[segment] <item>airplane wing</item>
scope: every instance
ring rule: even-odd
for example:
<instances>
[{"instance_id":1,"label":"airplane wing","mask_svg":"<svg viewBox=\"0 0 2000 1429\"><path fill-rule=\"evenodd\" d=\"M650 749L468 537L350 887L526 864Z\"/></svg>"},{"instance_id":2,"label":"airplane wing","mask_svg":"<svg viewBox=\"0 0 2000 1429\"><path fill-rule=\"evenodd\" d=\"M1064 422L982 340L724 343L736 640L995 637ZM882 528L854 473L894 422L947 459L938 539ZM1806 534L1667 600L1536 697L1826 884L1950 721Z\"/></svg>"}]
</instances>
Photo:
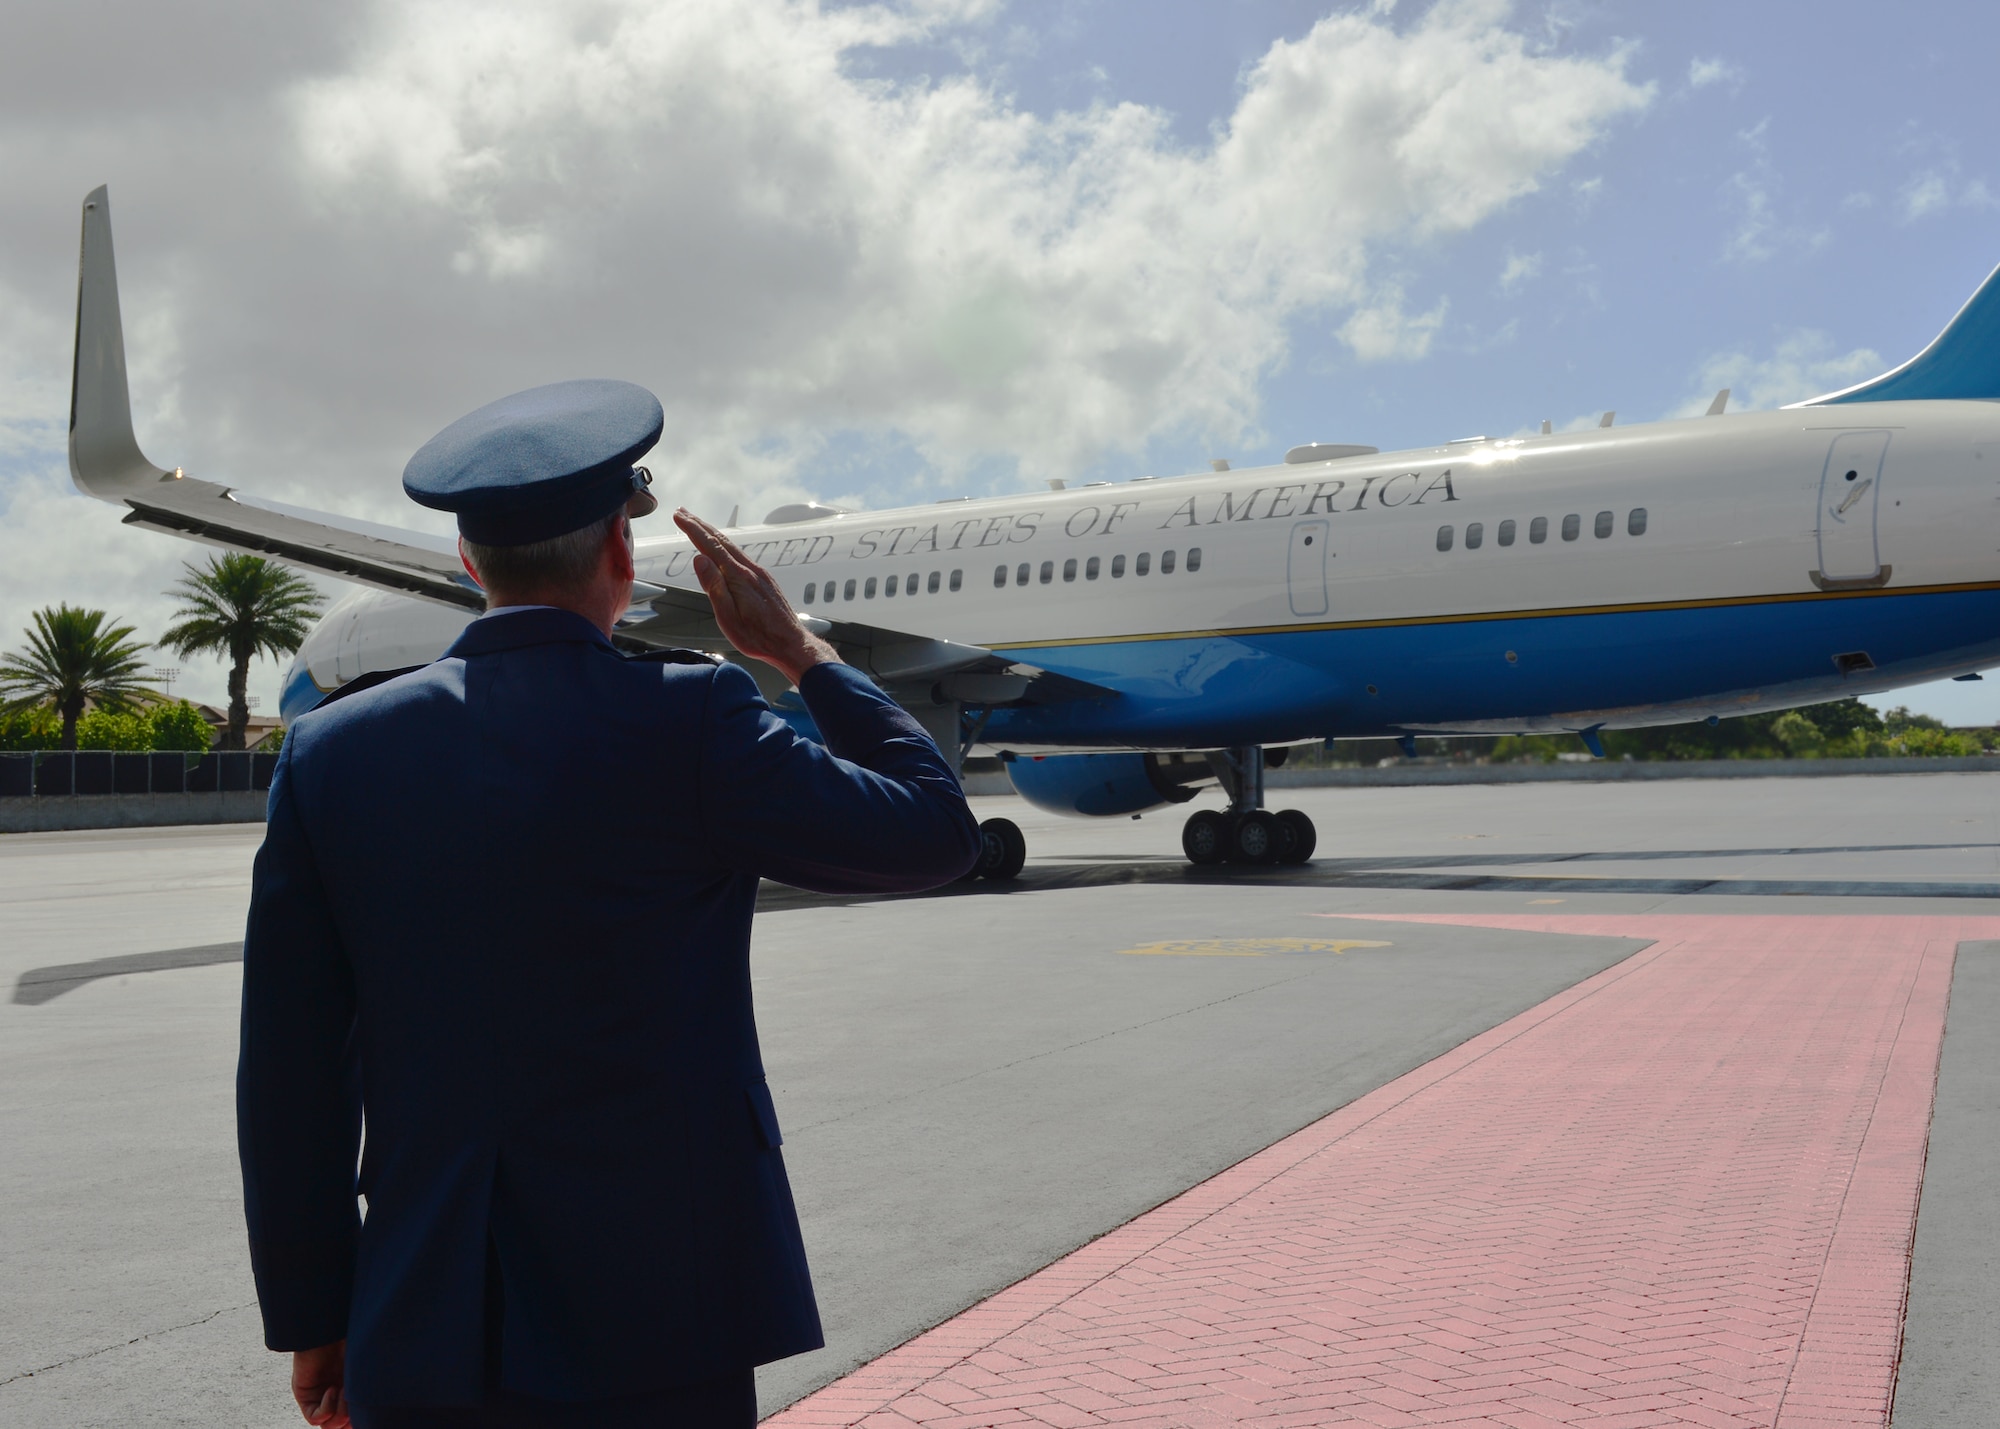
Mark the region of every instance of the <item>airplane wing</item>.
<instances>
[{"instance_id":1,"label":"airplane wing","mask_svg":"<svg viewBox=\"0 0 2000 1429\"><path fill-rule=\"evenodd\" d=\"M188 477L180 468L166 470L144 456L133 433L107 192L100 186L84 202L69 449L72 480L83 493L128 508L125 523L224 547L262 554L365 584L476 611L484 600L461 566L454 542L441 538L260 500L223 485Z\"/></svg>"},{"instance_id":2,"label":"airplane wing","mask_svg":"<svg viewBox=\"0 0 2000 1429\"><path fill-rule=\"evenodd\" d=\"M107 190L101 185L84 200L69 449L72 480L83 493L126 508L125 523L231 549L259 554L358 583L472 611L483 608L484 596L463 569L454 540L257 498L231 487L160 467L143 455L133 431ZM808 616L806 623L836 646L841 655L888 687L908 688L960 675L963 689L984 691L994 703L1022 699L1032 684L1034 700L1111 694L1107 690L1012 663L982 648L890 629ZM634 602L615 632L621 641L640 647L688 646L728 651L704 593L691 582L683 587L634 582Z\"/></svg>"}]
</instances>

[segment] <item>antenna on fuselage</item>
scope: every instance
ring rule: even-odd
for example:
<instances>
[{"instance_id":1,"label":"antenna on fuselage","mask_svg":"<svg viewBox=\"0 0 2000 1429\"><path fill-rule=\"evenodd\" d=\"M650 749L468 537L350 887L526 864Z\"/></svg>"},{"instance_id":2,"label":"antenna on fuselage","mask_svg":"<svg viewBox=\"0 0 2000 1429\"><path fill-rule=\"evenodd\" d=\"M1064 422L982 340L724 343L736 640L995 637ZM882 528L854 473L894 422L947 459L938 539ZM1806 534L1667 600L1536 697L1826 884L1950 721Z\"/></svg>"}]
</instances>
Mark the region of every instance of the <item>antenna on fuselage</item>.
<instances>
[{"instance_id":1,"label":"antenna on fuselage","mask_svg":"<svg viewBox=\"0 0 2000 1429\"><path fill-rule=\"evenodd\" d=\"M1711 417L1724 415L1731 393L1731 389L1726 387L1719 390L1704 414Z\"/></svg>"},{"instance_id":2,"label":"antenna on fuselage","mask_svg":"<svg viewBox=\"0 0 2000 1429\"><path fill-rule=\"evenodd\" d=\"M1543 418L1540 424L1540 434L1546 435L1552 434L1552 421L1547 418Z\"/></svg>"},{"instance_id":3,"label":"antenna on fuselage","mask_svg":"<svg viewBox=\"0 0 2000 1429\"><path fill-rule=\"evenodd\" d=\"M1616 415L1615 410L1608 410L1603 413L1598 425L1600 429L1612 427Z\"/></svg>"}]
</instances>

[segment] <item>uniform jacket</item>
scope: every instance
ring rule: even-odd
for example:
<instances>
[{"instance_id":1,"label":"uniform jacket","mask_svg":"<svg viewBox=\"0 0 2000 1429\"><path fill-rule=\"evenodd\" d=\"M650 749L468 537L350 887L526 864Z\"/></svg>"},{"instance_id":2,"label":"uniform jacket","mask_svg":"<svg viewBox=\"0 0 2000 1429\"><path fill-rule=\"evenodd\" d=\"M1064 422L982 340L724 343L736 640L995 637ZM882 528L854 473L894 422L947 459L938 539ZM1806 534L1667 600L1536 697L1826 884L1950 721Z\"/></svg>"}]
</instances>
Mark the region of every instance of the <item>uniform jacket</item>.
<instances>
[{"instance_id":1,"label":"uniform jacket","mask_svg":"<svg viewBox=\"0 0 2000 1429\"><path fill-rule=\"evenodd\" d=\"M753 1021L747 945L760 876L823 892L910 891L949 881L973 863L979 836L952 772L923 730L853 668L822 664L799 687L826 747L795 736L736 666L627 660L580 616L538 608L476 620L439 662L301 717L288 734L269 796L267 836L256 861L246 943L237 1113L252 1260L270 1348L297 1349L348 1338L348 1393L362 1404L477 1403L482 1391L482 1298L489 1238L503 1271L505 1386L549 1399L586 1400L700 1379L818 1347L822 1337Z\"/></svg>"}]
</instances>

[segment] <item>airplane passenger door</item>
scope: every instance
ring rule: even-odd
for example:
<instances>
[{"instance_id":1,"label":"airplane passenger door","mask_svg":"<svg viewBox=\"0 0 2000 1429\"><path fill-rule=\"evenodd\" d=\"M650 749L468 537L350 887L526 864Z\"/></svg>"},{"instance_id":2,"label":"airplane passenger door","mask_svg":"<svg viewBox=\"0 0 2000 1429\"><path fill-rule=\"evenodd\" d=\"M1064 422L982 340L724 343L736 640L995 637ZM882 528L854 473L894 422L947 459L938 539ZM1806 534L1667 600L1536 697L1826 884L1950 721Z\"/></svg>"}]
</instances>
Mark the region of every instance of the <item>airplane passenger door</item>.
<instances>
[{"instance_id":1,"label":"airplane passenger door","mask_svg":"<svg viewBox=\"0 0 2000 1429\"><path fill-rule=\"evenodd\" d=\"M1326 565L1329 555L1329 523L1323 520L1296 522L1291 531L1288 559L1288 582L1290 605L1293 614L1301 616L1324 615L1329 608L1326 580Z\"/></svg>"},{"instance_id":2,"label":"airplane passenger door","mask_svg":"<svg viewBox=\"0 0 2000 1429\"><path fill-rule=\"evenodd\" d=\"M1844 432L1833 441L1822 472L1817 522L1819 567L1814 576L1819 584L1876 582L1883 577L1878 554L1878 511L1889 432Z\"/></svg>"}]
</instances>

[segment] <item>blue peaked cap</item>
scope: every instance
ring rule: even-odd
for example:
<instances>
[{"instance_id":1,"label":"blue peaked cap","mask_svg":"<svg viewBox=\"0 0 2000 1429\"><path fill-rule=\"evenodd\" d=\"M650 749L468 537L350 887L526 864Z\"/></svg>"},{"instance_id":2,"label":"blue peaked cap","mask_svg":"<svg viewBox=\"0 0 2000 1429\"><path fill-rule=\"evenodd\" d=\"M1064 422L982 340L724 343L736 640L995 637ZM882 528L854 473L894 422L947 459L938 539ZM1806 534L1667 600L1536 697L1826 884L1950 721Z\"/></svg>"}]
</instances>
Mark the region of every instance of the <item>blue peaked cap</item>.
<instances>
[{"instance_id":1,"label":"blue peaked cap","mask_svg":"<svg viewBox=\"0 0 2000 1429\"><path fill-rule=\"evenodd\" d=\"M662 406L649 390L623 381L590 378L536 387L495 401L455 421L420 448L405 467L402 486L420 505L456 513L460 534L477 545L521 546L562 535L606 517L637 495L646 496L640 515L658 506L647 490L651 476L633 462L657 443L665 423Z\"/></svg>"}]
</instances>

